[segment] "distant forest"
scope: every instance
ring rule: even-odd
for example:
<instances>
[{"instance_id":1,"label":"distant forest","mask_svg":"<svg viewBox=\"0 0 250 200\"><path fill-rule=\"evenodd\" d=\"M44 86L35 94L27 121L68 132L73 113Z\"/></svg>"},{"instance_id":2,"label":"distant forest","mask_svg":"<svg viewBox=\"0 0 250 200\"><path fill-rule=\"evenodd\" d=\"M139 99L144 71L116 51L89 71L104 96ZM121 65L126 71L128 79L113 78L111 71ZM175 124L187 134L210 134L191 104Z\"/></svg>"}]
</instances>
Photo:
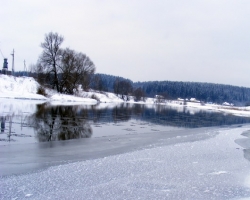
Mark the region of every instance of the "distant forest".
<instances>
[{"instance_id":1,"label":"distant forest","mask_svg":"<svg viewBox=\"0 0 250 200\"><path fill-rule=\"evenodd\" d=\"M220 104L224 102L234 103L236 105L250 105L250 88L229 85L209 83L193 82L167 81L158 81L138 82L134 82L129 79L117 76L95 73L97 74L92 74L89 80L89 88L102 91L112 92L116 93L115 86L117 82L125 82L129 83L132 87L131 94L137 89L141 89L144 93L145 97L153 97L156 95L160 95L167 99L175 99L179 98L186 99L195 98L198 100L206 102L218 103ZM16 76L23 76L23 75L36 77L36 74L32 74L25 72L16 72Z\"/></svg>"},{"instance_id":2,"label":"distant forest","mask_svg":"<svg viewBox=\"0 0 250 200\"><path fill-rule=\"evenodd\" d=\"M151 82L139 82L133 83L134 87L141 87L149 97L151 97L157 94L162 94L171 99L181 98L186 99L195 98L198 100L206 102L222 103L225 102L233 103L238 105L243 103L244 104L250 101L250 88L240 87L228 85L208 83L190 82L165 81L164 81L155 81Z\"/></svg>"},{"instance_id":3,"label":"distant forest","mask_svg":"<svg viewBox=\"0 0 250 200\"><path fill-rule=\"evenodd\" d=\"M195 98L198 100L206 102L220 103L226 102L233 103L237 105L244 105L250 103L250 88L229 85L209 83L191 82L169 81L159 81L137 82L132 82L131 80L121 77L103 74L94 74L91 80L90 87L95 89L96 82L93 80L99 79L99 82L102 88L102 90L107 91L114 92L114 84L116 80L124 80L130 82L132 85L134 90L140 87L144 92L146 97L153 97L156 95L161 95L168 99L174 99L181 98L186 99Z\"/></svg>"}]
</instances>

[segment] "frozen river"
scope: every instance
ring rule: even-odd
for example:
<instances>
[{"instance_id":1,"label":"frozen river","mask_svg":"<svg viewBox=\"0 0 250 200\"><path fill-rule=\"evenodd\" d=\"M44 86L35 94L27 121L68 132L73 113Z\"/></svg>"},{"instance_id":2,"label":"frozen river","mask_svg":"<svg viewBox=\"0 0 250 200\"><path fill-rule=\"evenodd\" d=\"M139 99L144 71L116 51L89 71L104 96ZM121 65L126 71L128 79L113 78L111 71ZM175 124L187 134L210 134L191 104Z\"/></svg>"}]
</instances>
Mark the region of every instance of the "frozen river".
<instances>
[{"instance_id":1,"label":"frozen river","mask_svg":"<svg viewBox=\"0 0 250 200\"><path fill-rule=\"evenodd\" d=\"M185 110L177 111L162 108L152 109L138 107L131 109L126 107L107 109L75 109L67 108L72 118L60 115L48 115L56 111L60 111L61 108L55 109L46 108L41 114L36 105L28 104L13 106L12 110L2 104L0 108L2 112L1 116L6 118L4 130L1 134L0 153L0 199L130 199L250 199L250 124L247 118L236 118L214 113L195 111L191 114ZM76 130L82 134L75 135L71 130ZM3 138L10 133L9 140ZM57 124L50 129L50 124ZM70 123L65 127L65 121ZM22 130L19 128L23 123ZM11 131L8 130L11 124ZM65 112L65 107L61 111Z\"/></svg>"},{"instance_id":2,"label":"frozen river","mask_svg":"<svg viewBox=\"0 0 250 200\"><path fill-rule=\"evenodd\" d=\"M0 182L1 187L0 194L2 199L96 199L219 199L245 199L250 198L250 165L249 160L250 136L250 125L244 125L239 127L235 126L229 128L193 129L188 132L176 131L179 133L167 136L159 134L150 143L150 133L140 143L138 138L112 138L101 141L97 137L89 141L83 146L76 142L67 141L67 144L56 144L50 148L28 146L26 150L19 147L8 149L16 159L12 159L12 163L8 163L8 158L4 162L1 156L1 172L5 165L18 171L18 175L1 177ZM22 170L29 168L31 173L19 174ZM5 153L1 147L1 155ZM36 148L44 148L39 150L39 155Z\"/></svg>"}]
</instances>

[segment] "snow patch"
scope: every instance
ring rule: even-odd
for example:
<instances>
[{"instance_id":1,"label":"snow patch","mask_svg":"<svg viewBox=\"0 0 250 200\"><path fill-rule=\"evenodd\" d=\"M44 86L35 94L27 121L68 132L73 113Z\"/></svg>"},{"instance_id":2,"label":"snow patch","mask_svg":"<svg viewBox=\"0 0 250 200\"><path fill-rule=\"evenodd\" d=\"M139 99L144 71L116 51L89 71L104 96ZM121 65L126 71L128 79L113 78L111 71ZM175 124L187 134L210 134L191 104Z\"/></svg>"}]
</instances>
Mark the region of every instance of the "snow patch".
<instances>
[{"instance_id":1,"label":"snow patch","mask_svg":"<svg viewBox=\"0 0 250 200\"><path fill-rule=\"evenodd\" d=\"M226 171L218 171L216 172L209 173L212 175L216 175L225 174L229 173Z\"/></svg>"}]
</instances>

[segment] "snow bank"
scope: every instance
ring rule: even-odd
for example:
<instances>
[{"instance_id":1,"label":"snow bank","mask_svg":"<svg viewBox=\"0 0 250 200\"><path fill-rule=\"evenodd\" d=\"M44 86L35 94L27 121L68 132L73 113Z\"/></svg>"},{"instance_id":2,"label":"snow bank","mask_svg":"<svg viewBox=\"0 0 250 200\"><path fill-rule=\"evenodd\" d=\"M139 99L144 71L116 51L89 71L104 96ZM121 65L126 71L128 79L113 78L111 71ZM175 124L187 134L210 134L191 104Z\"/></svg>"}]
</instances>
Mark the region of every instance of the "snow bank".
<instances>
[{"instance_id":1,"label":"snow bank","mask_svg":"<svg viewBox=\"0 0 250 200\"><path fill-rule=\"evenodd\" d=\"M42 100L46 100L47 98L41 95L37 94L36 95L39 85L33 78L29 77L16 77L5 75L0 74L0 98L5 98L24 99L31 99Z\"/></svg>"},{"instance_id":2,"label":"snow bank","mask_svg":"<svg viewBox=\"0 0 250 200\"><path fill-rule=\"evenodd\" d=\"M76 96L61 94L54 94L54 95L50 97L50 102L53 103L54 101L63 103L67 103L71 105L73 102L73 104L76 103L83 103L83 102L87 104L97 104L97 100L88 98L76 97Z\"/></svg>"},{"instance_id":3,"label":"snow bank","mask_svg":"<svg viewBox=\"0 0 250 200\"><path fill-rule=\"evenodd\" d=\"M80 91L78 94L79 96L87 98L95 98L98 102L103 103L121 103L125 101L123 100L113 93L107 92L101 92L93 90L88 91L90 92Z\"/></svg>"},{"instance_id":4,"label":"snow bank","mask_svg":"<svg viewBox=\"0 0 250 200\"><path fill-rule=\"evenodd\" d=\"M46 92L48 94L49 98L44 97L43 95L37 94L37 90L39 86L39 82L38 84L32 77L16 77L5 75L0 75L0 98L19 99L25 99L50 101L52 105L53 104L66 104L70 105L75 104L96 104L97 102L95 99L78 97L70 95L60 94L59 94L55 91L47 89Z\"/></svg>"}]
</instances>

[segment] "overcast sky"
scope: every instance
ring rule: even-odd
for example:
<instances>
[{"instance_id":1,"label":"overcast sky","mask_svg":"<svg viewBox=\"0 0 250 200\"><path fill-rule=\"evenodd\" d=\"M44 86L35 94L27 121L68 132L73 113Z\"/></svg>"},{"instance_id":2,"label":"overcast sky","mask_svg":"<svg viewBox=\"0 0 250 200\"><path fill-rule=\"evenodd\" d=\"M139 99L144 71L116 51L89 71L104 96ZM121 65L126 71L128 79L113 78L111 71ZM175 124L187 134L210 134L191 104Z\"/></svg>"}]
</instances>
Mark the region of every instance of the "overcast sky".
<instances>
[{"instance_id":1,"label":"overcast sky","mask_svg":"<svg viewBox=\"0 0 250 200\"><path fill-rule=\"evenodd\" d=\"M24 70L24 59L27 67L36 63L38 58L42 51L40 45L46 33L57 32L65 37L62 47L69 47L77 51L85 53L96 64L96 72L120 76L136 81L168 80L179 81L211 82L250 87L250 0L244 0L111 0L15 0L1 1L0 24L0 49L9 62L9 69L12 65L10 52L15 48L15 71ZM3 60L1 55L1 66Z\"/></svg>"}]
</instances>

